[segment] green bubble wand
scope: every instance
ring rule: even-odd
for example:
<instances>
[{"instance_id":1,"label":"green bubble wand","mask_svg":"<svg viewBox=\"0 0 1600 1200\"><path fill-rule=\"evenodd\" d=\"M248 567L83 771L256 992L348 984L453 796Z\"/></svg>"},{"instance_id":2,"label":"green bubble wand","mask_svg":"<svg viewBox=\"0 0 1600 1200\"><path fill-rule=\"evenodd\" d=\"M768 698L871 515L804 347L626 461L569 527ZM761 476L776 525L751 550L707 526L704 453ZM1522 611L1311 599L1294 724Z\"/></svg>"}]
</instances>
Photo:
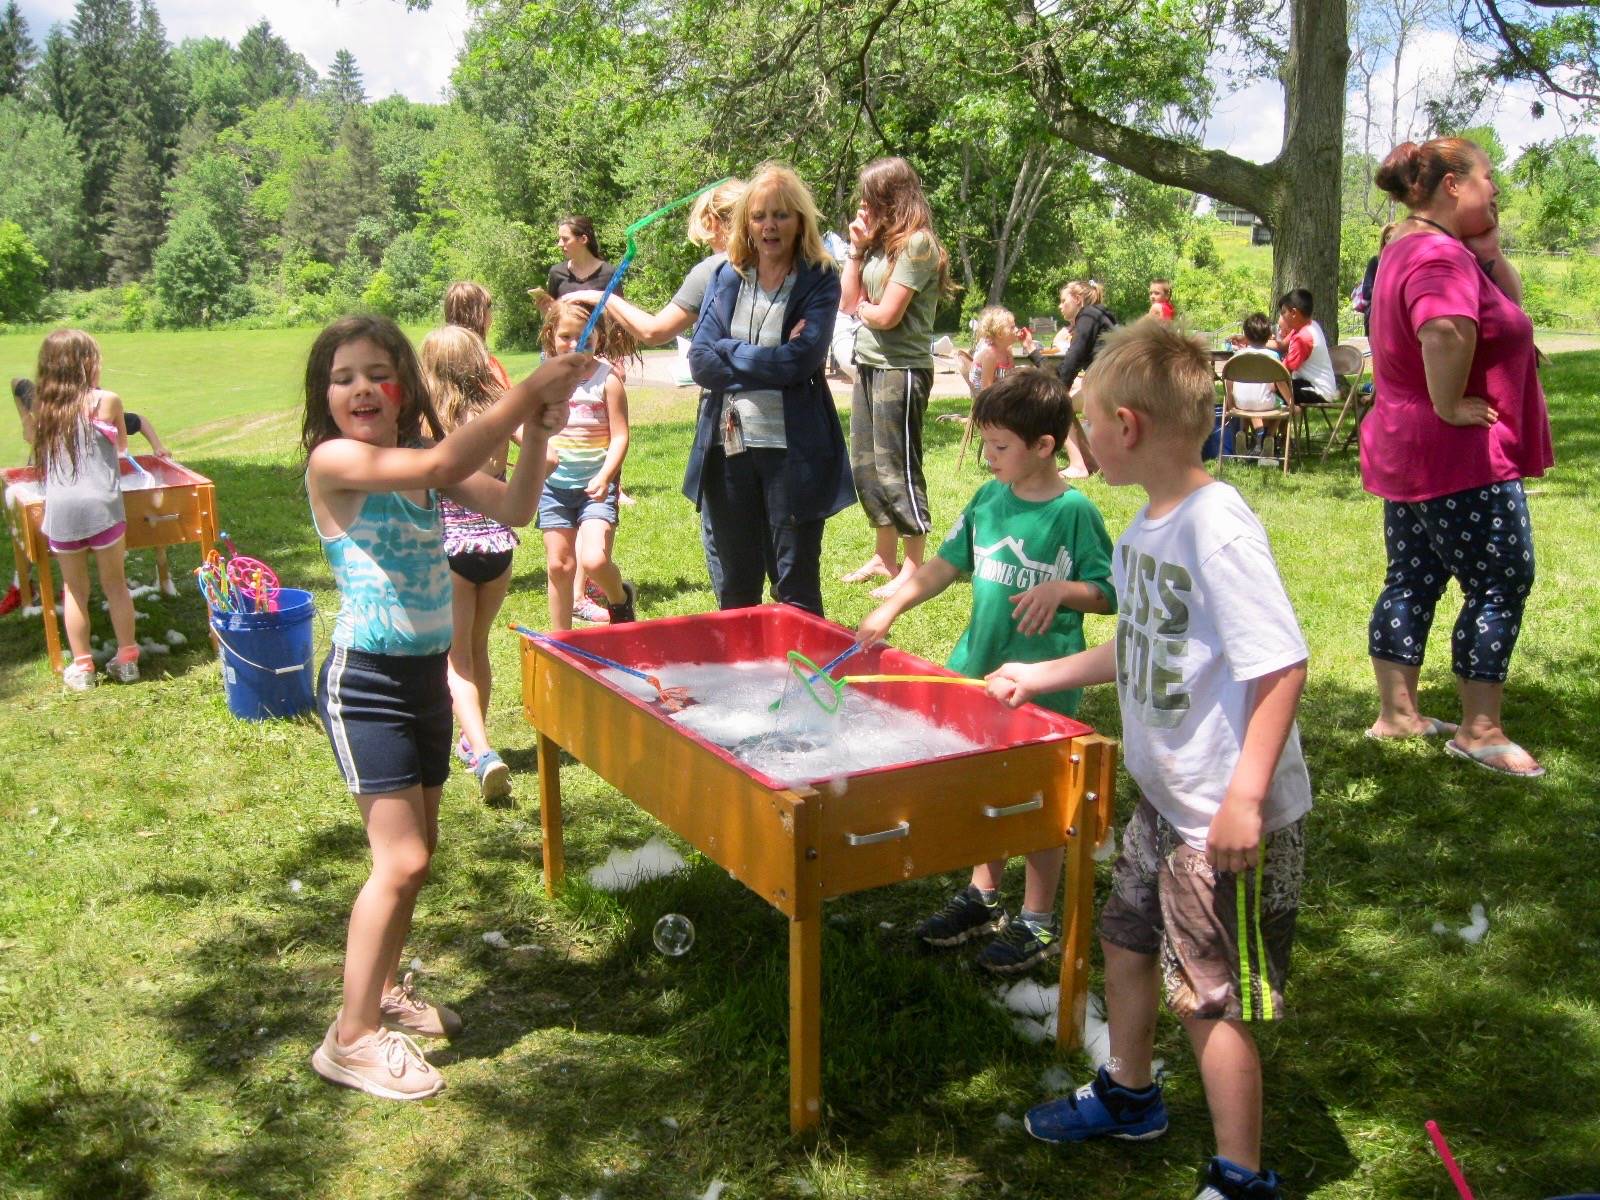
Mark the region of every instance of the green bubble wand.
<instances>
[{"instance_id":1,"label":"green bubble wand","mask_svg":"<svg viewBox=\"0 0 1600 1200\"><path fill-rule=\"evenodd\" d=\"M625 253L604 289L596 306L583 328L577 346L579 352L587 350L593 330L598 322L609 299L628 270L637 252L635 240L636 235L664 216L692 202L703 194L720 186L733 177L723 177L654 211L627 227Z\"/></svg>"}]
</instances>

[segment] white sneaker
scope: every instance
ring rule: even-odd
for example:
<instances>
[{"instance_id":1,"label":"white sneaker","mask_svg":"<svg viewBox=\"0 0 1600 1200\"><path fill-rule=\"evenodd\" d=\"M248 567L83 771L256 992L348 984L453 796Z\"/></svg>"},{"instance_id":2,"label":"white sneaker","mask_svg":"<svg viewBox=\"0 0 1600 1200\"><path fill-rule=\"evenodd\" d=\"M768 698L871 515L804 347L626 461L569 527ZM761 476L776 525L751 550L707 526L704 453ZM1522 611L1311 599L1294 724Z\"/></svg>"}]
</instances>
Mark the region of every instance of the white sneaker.
<instances>
[{"instance_id":1,"label":"white sneaker","mask_svg":"<svg viewBox=\"0 0 1600 1200\"><path fill-rule=\"evenodd\" d=\"M138 681L140 677L138 660L118 661L114 658L106 663L106 671L109 677L120 683L129 683Z\"/></svg>"},{"instance_id":2,"label":"white sneaker","mask_svg":"<svg viewBox=\"0 0 1600 1200\"><path fill-rule=\"evenodd\" d=\"M95 667L91 664L81 664L74 661L63 670L62 683L66 690L79 692L91 690L97 682Z\"/></svg>"}]
</instances>

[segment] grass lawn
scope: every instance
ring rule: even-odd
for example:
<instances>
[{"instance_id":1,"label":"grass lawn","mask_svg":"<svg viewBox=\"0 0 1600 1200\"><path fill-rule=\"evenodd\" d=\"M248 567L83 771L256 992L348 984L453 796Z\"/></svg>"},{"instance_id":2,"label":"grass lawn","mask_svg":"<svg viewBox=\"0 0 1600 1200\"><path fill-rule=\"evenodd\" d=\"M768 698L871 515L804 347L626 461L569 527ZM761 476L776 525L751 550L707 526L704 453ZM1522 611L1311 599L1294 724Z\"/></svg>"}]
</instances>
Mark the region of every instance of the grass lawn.
<instances>
[{"instance_id":1,"label":"grass lawn","mask_svg":"<svg viewBox=\"0 0 1600 1200\"><path fill-rule=\"evenodd\" d=\"M228 715L185 550L173 554L183 594L139 602L142 636L180 630L189 646L147 664L143 683L64 696L45 667L38 618L0 620L0 1196L699 1198L719 1179L728 1198L1186 1197L1211 1136L1194 1062L1174 1021L1159 1030L1174 1125L1162 1141L1052 1149L1000 1121L1042 1098L1048 1068L1087 1069L1019 1039L965 955L919 955L906 931L954 881L924 880L831 903L825 936L824 1125L818 1140L800 1144L787 1134L785 939L782 919L709 862L617 898L586 887L583 870L661 830L584 768L566 769L568 890L554 902L542 890L532 736L517 707L514 637L498 636L492 736L515 772L518 809L486 809L462 772L445 789L442 844L405 957L421 959L426 989L464 1013L467 1032L437 1054L450 1088L425 1105L390 1105L322 1084L306 1060L337 1007L345 918L367 865L362 831L319 728L307 721L244 725ZM1318 806L1310 820L1308 874L1286 1022L1264 1032L1268 1157L1293 1197L1444 1197L1452 1192L1422 1128L1438 1119L1480 1197L1536 1198L1600 1187L1600 842L1596 795L1600 591L1594 573L1600 353L1562 354L1546 372L1561 466L1533 489L1541 570L1508 691L1507 724L1551 769L1540 784L1503 782L1422 744L1378 745L1360 736L1374 710L1364 628L1383 566L1378 503L1361 492L1349 456L1290 476L1239 465L1228 472L1267 524L1314 656L1301 725ZM105 335L106 383L155 420L181 460L216 480L222 522L240 546L317 594L319 658L336 604L296 473L297 381L313 331ZM686 392L635 395L638 418L618 555L651 617L709 608L694 513L677 489L690 432ZM937 659L949 650L965 618L960 586L897 625L895 643ZM954 470L960 426L929 423L931 499L944 526L981 478ZM536 535L518 553L508 616L544 625L543 562ZM1423 679L1429 713L1454 711L1447 643L1455 599L1444 605ZM829 523L823 574L831 580L865 556L870 533L854 511ZM649 930L669 910L692 917L699 939L682 960L657 954ZM1085 489L1118 531L1140 499L1094 480ZM1489 935L1476 946L1430 932L1434 921L1465 926L1473 902L1487 907ZM829 584L829 613L850 624L869 611L865 590ZM0 336L0 374L28 371L38 338ZM1115 696L1100 688L1081 715L1114 735ZM481 939L492 930L538 951L502 952ZM0 450L16 463L21 443L7 420ZM1110 634L1110 619L1090 617L1091 642ZM129 573L148 581L149 556L137 555Z\"/></svg>"}]
</instances>

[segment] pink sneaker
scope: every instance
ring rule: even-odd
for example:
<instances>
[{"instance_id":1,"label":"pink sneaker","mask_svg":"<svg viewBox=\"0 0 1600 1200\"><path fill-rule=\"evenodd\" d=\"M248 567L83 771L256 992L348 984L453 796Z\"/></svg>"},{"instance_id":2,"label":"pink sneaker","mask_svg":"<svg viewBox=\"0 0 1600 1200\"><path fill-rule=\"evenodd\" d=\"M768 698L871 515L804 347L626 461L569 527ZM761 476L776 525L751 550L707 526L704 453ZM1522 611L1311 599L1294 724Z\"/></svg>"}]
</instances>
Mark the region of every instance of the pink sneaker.
<instances>
[{"instance_id":1,"label":"pink sneaker","mask_svg":"<svg viewBox=\"0 0 1600 1200\"><path fill-rule=\"evenodd\" d=\"M609 623L610 617L607 609L586 595L573 606L573 618L594 624L604 624Z\"/></svg>"},{"instance_id":2,"label":"pink sneaker","mask_svg":"<svg viewBox=\"0 0 1600 1200\"><path fill-rule=\"evenodd\" d=\"M419 996L414 986L414 972L407 972L400 984L383 996L380 1002L381 1015L386 1026L410 1034L432 1038L454 1038L461 1030L464 1024L458 1014L446 1007L432 1005Z\"/></svg>"},{"instance_id":3,"label":"pink sneaker","mask_svg":"<svg viewBox=\"0 0 1600 1200\"><path fill-rule=\"evenodd\" d=\"M418 1100L438 1094L446 1086L442 1077L426 1060L420 1048L408 1036L390 1029L382 1029L359 1039L351 1046L339 1045L334 1022L311 1058L313 1069L326 1080L382 1098L396 1100Z\"/></svg>"}]
</instances>

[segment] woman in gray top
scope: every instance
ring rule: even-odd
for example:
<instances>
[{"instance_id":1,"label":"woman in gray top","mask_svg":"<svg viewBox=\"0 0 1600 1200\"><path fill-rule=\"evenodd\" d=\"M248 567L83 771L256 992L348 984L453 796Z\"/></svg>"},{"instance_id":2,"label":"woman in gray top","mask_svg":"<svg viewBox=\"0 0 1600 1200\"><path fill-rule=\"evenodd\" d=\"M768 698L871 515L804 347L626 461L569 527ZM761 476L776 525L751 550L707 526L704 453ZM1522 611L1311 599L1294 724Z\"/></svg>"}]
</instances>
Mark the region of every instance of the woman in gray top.
<instances>
[{"instance_id":1,"label":"woman in gray top","mask_svg":"<svg viewBox=\"0 0 1600 1200\"><path fill-rule=\"evenodd\" d=\"M107 666L108 675L125 683L139 677L133 605L124 574L126 520L120 487L119 460L127 445L123 405L117 394L100 390L100 356L97 344L87 333L68 329L51 333L41 346L36 374L37 396L34 406L34 452L44 484L45 505L43 531L60 567L66 592L64 616L73 661L63 673L63 685L72 690L86 690L96 682L90 639L88 552L92 549L118 643L117 655Z\"/></svg>"},{"instance_id":2,"label":"woman in gray top","mask_svg":"<svg viewBox=\"0 0 1600 1200\"><path fill-rule=\"evenodd\" d=\"M697 318L712 276L726 258L732 212L745 187L743 180L729 179L697 200L691 209L688 225L688 239L695 244L709 247L714 252L692 268L673 297L659 312L652 314L617 295L607 300L606 311L644 346L664 345L690 328ZM599 303L602 293L598 288L569 293L568 298L592 307Z\"/></svg>"},{"instance_id":3,"label":"woman in gray top","mask_svg":"<svg viewBox=\"0 0 1600 1200\"><path fill-rule=\"evenodd\" d=\"M615 294L606 302L606 311L644 346L659 346L690 329L696 322L714 272L726 261L733 210L747 186L741 179L731 178L703 195L692 206L688 223L688 240L714 251L692 268L670 301L654 315ZM721 595L722 572L710 531L708 509L701 508L701 539L713 593ZM601 290L587 290L570 294L571 299L592 306L599 303Z\"/></svg>"}]
</instances>

